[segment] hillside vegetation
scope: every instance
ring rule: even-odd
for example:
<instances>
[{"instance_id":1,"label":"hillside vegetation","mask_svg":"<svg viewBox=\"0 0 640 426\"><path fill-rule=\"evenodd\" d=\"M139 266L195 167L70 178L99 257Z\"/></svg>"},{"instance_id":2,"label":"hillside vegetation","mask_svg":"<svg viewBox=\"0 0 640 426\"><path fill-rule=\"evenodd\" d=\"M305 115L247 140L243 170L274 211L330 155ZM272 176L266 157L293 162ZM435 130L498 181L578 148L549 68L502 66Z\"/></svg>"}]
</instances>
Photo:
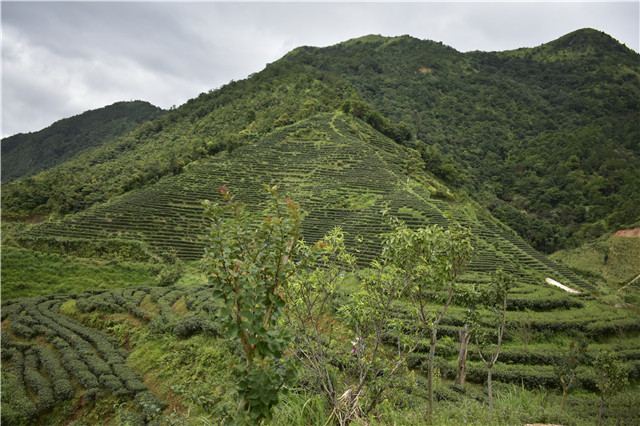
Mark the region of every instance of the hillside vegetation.
<instances>
[{"instance_id":1,"label":"hillside vegetation","mask_svg":"<svg viewBox=\"0 0 640 426\"><path fill-rule=\"evenodd\" d=\"M595 30L581 30L539 47L505 52L460 52L438 43L406 37L367 36L326 48L300 47L247 79L211 91L40 173L2 184L2 424L13 425L52 424L254 424L272 418L271 424L361 425L582 423L635 424L640 416L640 348L639 281L637 238L611 236L607 231L639 222L639 55ZM466 346L466 380L460 381L460 355ZM486 356L497 349L500 355L488 366ZM577 292L568 292L552 284L558 282ZM543 253L566 247L550 257Z\"/></svg>"},{"instance_id":2,"label":"hillside vegetation","mask_svg":"<svg viewBox=\"0 0 640 426\"><path fill-rule=\"evenodd\" d=\"M298 48L281 61L305 63L341 76L357 89L358 94L388 118L408 125L417 139L409 145L419 150L428 167L449 183L466 186L484 205L538 249L547 253L638 221L640 171L640 59L637 53L621 45L606 34L586 28L539 47L503 52L479 52L461 53L440 43L405 37L365 37L326 48Z\"/></svg>"},{"instance_id":3,"label":"hillside vegetation","mask_svg":"<svg viewBox=\"0 0 640 426\"><path fill-rule=\"evenodd\" d=\"M442 44L404 36L393 38L370 36L325 48L300 47L245 81L234 82L190 101L161 118L97 150L88 151L72 161L27 181L19 181L3 186L3 214L5 218L78 211L166 175L176 173L193 160L254 140L278 127L355 100L354 113L398 142L419 151L427 169L453 186L461 186L540 251L549 253L637 223L640 188L639 157L640 73L638 55L603 33L585 28L539 47L505 52L479 52L461 53Z\"/></svg>"},{"instance_id":4,"label":"hillside vegetation","mask_svg":"<svg viewBox=\"0 0 640 426\"><path fill-rule=\"evenodd\" d=\"M68 160L76 154L85 149L102 145L110 140L129 132L143 123L157 118L164 113L161 109L143 101L133 101L131 102L118 102L112 105L98 109L85 112L76 116L61 120L44 129L37 132L25 134L17 134L3 139L1 143L2 155L2 180L3 184L21 177L33 175L41 171L51 168Z\"/></svg>"}]
</instances>

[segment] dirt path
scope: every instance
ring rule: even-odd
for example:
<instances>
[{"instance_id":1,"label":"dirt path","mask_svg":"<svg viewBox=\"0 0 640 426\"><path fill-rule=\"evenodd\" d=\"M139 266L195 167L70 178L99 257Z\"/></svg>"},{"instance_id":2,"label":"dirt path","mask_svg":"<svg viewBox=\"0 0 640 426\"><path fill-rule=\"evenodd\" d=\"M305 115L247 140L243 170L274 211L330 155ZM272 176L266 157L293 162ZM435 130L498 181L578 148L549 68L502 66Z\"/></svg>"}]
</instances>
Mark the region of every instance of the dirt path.
<instances>
[{"instance_id":1,"label":"dirt path","mask_svg":"<svg viewBox=\"0 0 640 426\"><path fill-rule=\"evenodd\" d=\"M640 227L635 228L619 230L613 235L618 236L629 237L640 238Z\"/></svg>"},{"instance_id":2,"label":"dirt path","mask_svg":"<svg viewBox=\"0 0 640 426\"><path fill-rule=\"evenodd\" d=\"M551 278L546 278L546 282L550 284L560 288L570 293L580 293L580 291L570 288L556 281Z\"/></svg>"}]
</instances>

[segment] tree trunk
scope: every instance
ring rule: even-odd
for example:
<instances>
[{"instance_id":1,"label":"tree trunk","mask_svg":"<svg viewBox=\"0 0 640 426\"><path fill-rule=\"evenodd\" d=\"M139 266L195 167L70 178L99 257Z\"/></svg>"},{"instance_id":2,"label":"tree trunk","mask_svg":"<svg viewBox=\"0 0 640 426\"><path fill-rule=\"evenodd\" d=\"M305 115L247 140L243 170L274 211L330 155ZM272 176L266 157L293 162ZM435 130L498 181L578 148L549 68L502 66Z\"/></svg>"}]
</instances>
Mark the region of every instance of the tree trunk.
<instances>
[{"instance_id":1,"label":"tree trunk","mask_svg":"<svg viewBox=\"0 0 640 426\"><path fill-rule=\"evenodd\" d=\"M561 411L564 410L564 409L566 398L568 387L565 383L564 378L562 377L560 377L561 382L562 386L563 394L561 402Z\"/></svg>"},{"instance_id":2,"label":"tree trunk","mask_svg":"<svg viewBox=\"0 0 640 426\"><path fill-rule=\"evenodd\" d=\"M597 425L600 426L602 423L602 418L604 407L604 401L605 403L604 397L605 396L601 395L601 401L599 413Z\"/></svg>"},{"instance_id":3,"label":"tree trunk","mask_svg":"<svg viewBox=\"0 0 640 426\"><path fill-rule=\"evenodd\" d=\"M468 330L468 324L465 324L464 328L459 332L460 338L460 349L458 359L458 366L456 378L456 384L464 386L467 372L466 363L468 350L468 346L470 341L471 335Z\"/></svg>"},{"instance_id":4,"label":"tree trunk","mask_svg":"<svg viewBox=\"0 0 640 426\"><path fill-rule=\"evenodd\" d=\"M492 384L492 366L488 368L488 373L487 380L488 392L489 406L491 412L493 409L493 403Z\"/></svg>"},{"instance_id":5,"label":"tree trunk","mask_svg":"<svg viewBox=\"0 0 640 426\"><path fill-rule=\"evenodd\" d=\"M433 370L435 349L436 343L437 331L435 327L434 327L431 334L430 345L430 349L428 365L428 389L429 405L428 422L431 423L432 421L433 407Z\"/></svg>"}]
</instances>

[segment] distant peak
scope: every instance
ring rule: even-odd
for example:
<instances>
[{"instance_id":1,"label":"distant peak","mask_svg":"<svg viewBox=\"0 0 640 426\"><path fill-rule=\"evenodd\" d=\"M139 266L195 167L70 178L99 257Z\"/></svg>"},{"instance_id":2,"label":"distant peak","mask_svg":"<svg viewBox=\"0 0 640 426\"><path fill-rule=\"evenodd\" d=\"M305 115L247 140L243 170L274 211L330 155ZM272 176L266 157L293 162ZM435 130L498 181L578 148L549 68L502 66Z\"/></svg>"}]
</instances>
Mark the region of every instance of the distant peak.
<instances>
[{"instance_id":1,"label":"distant peak","mask_svg":"<svg viewBox=\"0 0 640 426\"><path fill-rule=\"evenodd\" d=\"M584 50L589 48L610 50L612 49L619 50L624 46L611 36L601 31L591 28L583 28L567 34L554 41L550 42L549 44L559 49Z\"/></svg>"}]
</instances>

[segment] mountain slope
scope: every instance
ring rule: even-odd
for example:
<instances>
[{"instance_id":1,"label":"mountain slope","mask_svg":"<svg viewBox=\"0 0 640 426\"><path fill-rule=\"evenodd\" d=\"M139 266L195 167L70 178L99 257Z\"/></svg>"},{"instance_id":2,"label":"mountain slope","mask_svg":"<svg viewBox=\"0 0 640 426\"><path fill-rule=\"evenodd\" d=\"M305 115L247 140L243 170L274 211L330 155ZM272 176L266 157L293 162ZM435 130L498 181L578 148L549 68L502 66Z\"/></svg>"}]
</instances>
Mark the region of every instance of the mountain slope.
<instances>
[{"instance_id":1,"label":"mountain slope","mask_svg":"<svg viewBox=\"0 0 640 426\"><path fill-rule=\"evenodd\" d=\"M114 138L129 132L142 123L157 118L163 113L161 109L143 101L133 101L131 102L118 102L102 108L85 112L76 116L58 121L43 130L33 133L13 135L2 140L1 144L2 154L2 182L4 183L24 176L28 176L53 167L66 161L82 150L100 145Z\"/></svg>"},{"instance_id":2,"label":"mountain slope","mask_svg":"<svg viewBox=\"0 0 640 426\"><path fill-rule=\"evenodd\" d=\"M258 139L280 126L298 121L320 111L332 111L341 105L400 143L418 150L428 170L453 186L461 186L540 251L549 252L594 238L606 231L633 225L640 220L636 206L640 204L640 66L639 55L604 34L587 28L536 48L502 52L460 52L436 42L419 40L406 36L392 38L369 36L325 48L300 47L245 81L232 83L212 93L203 94L156 121L54 169L27 180L20 180L3 187L3 217L18 219L40 214L75 212L147 184L167 174L176 173L192 161Z\"/></svg>"},{"instance_id":3,"label":"mountain slope","mask_svg":"<svg viewBox=\"0 0 640 426\"><path fill-rule=\"evenodd\" d=\"M303 231L307 241L318 241L336 225L346 231L349 248L356 249L362 266L379 255L379 234L388 230L381 211L386 210L415 227L431 224L447 225L453 221L472 229L476 251L470 270L474 279L486 279L485 275L500 266L517 275L524 281L544 286L544 278L550 277L574 287L588 289L592 286L534 250L494 219L482 208L463 197L458 200L438 179L411 165L416 160L417 152L400 146L360 120L341 113L323 113L289 126L282 127L253 143L192 163L181 174L163 179L154 185L125 195L58 222L48 222L37 225L22 238L23 244L32 247L63 245L54 239L74 239L94 242L101 239L142 240L157 254L173 251L183 259L200 259L206 244L206 229L202 219L202 199L219 200L218 186L226 185L253 211L261 211L261 184L278 185L283 193L299 202L304 212Z\"/></svg>"},{"instance_id":4,"label":"mountain slope","mask_svg":"<svg viewBox=\"0 0 640 426\"><path fill-rule=\"evenodd\" d=\"M153 182L165 175L179 173L186 164L224 150L233 150L236 146L252 141L278 127L321 111L334 110L341 104L339 93L344 89L344 84L309 67L274 65L244 81L231 83L218 90L204 93L154 121L142 125L131 132L96 148L85 150L67 162L37 175L3 185L2 212L3 218L21 220L35 215L64 214L83 210L95 204Z\"/></svg>"},{"instance_id":5,"label":"mountain slope","mask_svg":"<svg viewBox=\"0 0 640 426\"><path fill-rule=\"evenodd\" d=\"M2 424L122 424L223 422L224 404L237 407L232 370L242 361L239 348L223 335L216 313L219 309L203 276L183 278L180 285L128 287L154 281L159 259L182 258L194 270L207 242L202 199L219 200L218 186L227 185L255 216L263 212L262 184L279 185L279 192L301 204L303 236L310 244L338 225L346 232L346 245L364 267L380 253L379 234L388 230L383 209L416 227L457 223L471 229L474 254L460 286L481 289L500 266L513 275L503 345L493 375L497 399L493 413L485 406L487 371L471 341L466 386L452 385L457 366L458 338L470 309L455 299L439 327L436 354L430 353L429 339L403 335L414 330L391 329L384 336L390 352L407 338L415 348L388 389L375 421L384 424L426 422L426 371L430 358L436 362L436 424L467 423L588 423L598 416L597 374L590 361L603 350L613 351L632 384L609 403L605 416L622 424L634 424L639 416L640 322L637 311L602 303L593 282L550 260L492 215L480 202L492 207L494 214L522 214L528 221L520 232L555 224L552 219L521 212L519 204L540 194L521 193L522 173L536 172L535 186L544 192L564 174L552 160L564 161L579 179L609 179L601 165L587 174L583 158L564 160L565 148L581 142L587 154L595 142L587 138L594 129L609 135L597 140L626 153L622 163L610 164L612 173L634 170L633 147L620 149L618 130L633 127L625 113L633 113L633 105L615 116L607 106L601 116L581 115L554 97L567 82L545 85L547 80L580 78L562 60L557 64L568 71L542 66L528 77L526 51L463 54L438 43L370 36L325 49L300 48L252 77L199 97L157 119L47 171L3 186L3 218L57 212L41 224L3 224L3 241L33 250L3 250L3 279L8 265L15 294L43 294L34 299L2 296ZM329 424L335 413L321 403L311 377L304 374L278 408L316 414L315 421L275 413L273 424ZM556 410L561 398L554 366L563 364L572 341L584 337L590 342L586 361L578 367L576 386L582 389L568 395L565 411ZM85 281L91 288L79 293L75 284L51 280L52 289L30 288L17 271L59 271L63 278L77 272L79 281L95 265L109 265L103 282ZM341 334L332 362L339 371L348 372L351 332L336 311L325 318L327 326ZM594 43L610 43L606 38L589 36L531 50L545 62L566 45L592 59ZM586 94L567 89L566 95L586 102L584 111L595 114L589 78L577 83ZM492 313L479 309L475 327L479 335L493 334ZM351 278L330 303L338 309L361 284ZM391 306L394 318L416 316L406 299ZM624 174L617 175L617 195L635 182ZM582 292L572 295L545 282L548 277ZM589 193L574 201L596 217ZM593 121L573 143L568 136ZM615 199L591 186L607 203ZM513 175L495 175L490 166ZM605 119L620 120L605 129Z\"/></svg>"},{"instance_id":6,"label":"mountain slope","mask_svg":"<svg viewBox=\"0 0 640 426\"><path fill-rule=\"evenodd\" d=\"M413 146L421 152L425 162L453 184L463 182L459 174L467 175L466 185L478 199L540 250L550 252L559 247L598 235L605 230L631 225L640 219L636 207L640 202L640 62L640 56L599 31L584 29L536 48L504 52L472 52L464 54L438 43L406 37L365 37L326 48L299 48L281 61L307 63L347 79L361 97L393 121L409 124L417 138Z\"/></svg>"}]
</instances>

